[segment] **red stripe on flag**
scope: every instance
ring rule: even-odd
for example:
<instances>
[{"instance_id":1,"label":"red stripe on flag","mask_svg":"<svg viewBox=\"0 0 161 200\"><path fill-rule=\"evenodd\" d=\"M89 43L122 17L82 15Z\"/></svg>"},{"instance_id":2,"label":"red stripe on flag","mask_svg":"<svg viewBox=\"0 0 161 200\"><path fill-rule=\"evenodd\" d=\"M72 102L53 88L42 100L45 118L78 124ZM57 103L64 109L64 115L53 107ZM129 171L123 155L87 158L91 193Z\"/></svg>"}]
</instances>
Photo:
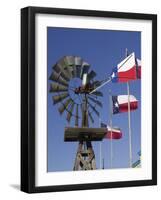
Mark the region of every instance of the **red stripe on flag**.
<instances>
[{"instance_id":1,"label":"red stripe on flag","mask_svg":"<svg viewBox=\"0 0 161 200\"><path fill-rule=\"evenodd\" d=\"M136 69L136 65L133 66L133 67L126 71L118 72L118 82L127 82L131 80L136 80L137 78Z\"/></svg>"},{"instance_id":2,"label":"red stripe on flag","mask_svg":"<svg viewBox=\"0 0 161 200\"><path fill-rule=\"evenodd\" d=\"M138 66L137 71L137 78L140 79L141 79L141 66Z\"/></svg>"},{"instance_id":3,"label":"red stripe on flag","mask_svg":"<svg viewBox=\"0 0 161 200\"><path fill-rule=\"evenodd\" d=\"M119 112L128 112L128 101L127 103L121 104L119 104ZM136 110L138 107L138 102L136 101L134 102L130 102L130 108L131 112L132 110Z\"/></svg>"},{"instance_id":4,"label":"red stripe on flag","mask_svg":"<svg viewBox=\"0 0 161 200\"><path fill-rule=\"evenodd\" d=\"M112 135L110 131L109 130L105 136L105 138L110 139L121 139L122 137L122 133L120 132L116 132L112 131Z\"/></svg>"}]
</instances>

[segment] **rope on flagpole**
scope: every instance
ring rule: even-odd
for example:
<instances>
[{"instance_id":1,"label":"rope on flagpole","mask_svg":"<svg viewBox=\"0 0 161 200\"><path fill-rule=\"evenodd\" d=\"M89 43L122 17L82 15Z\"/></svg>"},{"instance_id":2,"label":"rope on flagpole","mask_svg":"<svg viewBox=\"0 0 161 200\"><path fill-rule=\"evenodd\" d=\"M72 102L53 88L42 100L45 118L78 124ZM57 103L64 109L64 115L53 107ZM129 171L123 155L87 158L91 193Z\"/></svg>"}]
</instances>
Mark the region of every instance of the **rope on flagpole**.
<instances>
[{"instance_id":1,"label":"rope on flagpole","mask_svg":"<svg viewBox=\"0 0 161 200\"><path fill-rule=\"evenodd\" d=\"M112 133L112 99L111 90L109 90L109 106L110 120L110 126L111 130L110 135L110 166L112 169L113 161L113 148Z\"/></svg>"}]
</instances>

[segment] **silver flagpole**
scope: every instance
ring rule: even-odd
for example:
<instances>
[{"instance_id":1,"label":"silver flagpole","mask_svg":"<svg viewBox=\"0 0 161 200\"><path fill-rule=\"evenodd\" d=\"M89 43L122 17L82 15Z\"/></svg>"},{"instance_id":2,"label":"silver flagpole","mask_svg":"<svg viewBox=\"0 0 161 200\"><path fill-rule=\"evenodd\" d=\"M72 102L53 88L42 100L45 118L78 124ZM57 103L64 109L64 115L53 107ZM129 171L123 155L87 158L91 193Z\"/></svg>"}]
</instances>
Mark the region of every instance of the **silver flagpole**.
<instances>
[{"instance_id":1,"label":"silver flagpole","mask_svg":"<svg viewBox=\"0 0 161 200\"><path fill-rule=\"evenodd\" d=\"M131 134L132 136L131 127L131 122L130 107L130 95L129 82L127 82L127 87L128 101L128 122L129 136L129 165L131 169L132 165L132 139Z\"/></svg>"},{"instance_id":2,"label":"silver flagpole","mask_svg":"<svg viewBox=\"0 0 161 200\"><path fill-rule=\"evenodd\" d=\"M109 90L109 110L110 116L109 114L110 118L110 129L111 127L110 138L111 138L110 141L110 164L112 169L113 161L113 149L112 134L112 99L111 90Z\"/></svg>"},{"instance_id":3,"label":"silver flagpole","mask_svg":"<svg viewBox=\"0 0 161 200\"><path fill-rule=\"evenodd\" d=\"M131 122L130 107L130 89L129 82L127 82L127 87L128 101L128 123L129 137L129 166L131 169L132 165L132 139L131 134L132 136L131 127ZM126 56L125 54L126 58L128 55L128 51L126 47Z\"/></svg>"},{"instance_id":4,"label":"silver flagpole","mask_svg":"<svg viewBox=\"0 0 161 200\"><path fill-rule=\"evenodd\" d=\"M102 169L102 141L100 141L100 169ZM101 118L99 116L99 127L101 127Z\"/></svg>"}]
</instances>

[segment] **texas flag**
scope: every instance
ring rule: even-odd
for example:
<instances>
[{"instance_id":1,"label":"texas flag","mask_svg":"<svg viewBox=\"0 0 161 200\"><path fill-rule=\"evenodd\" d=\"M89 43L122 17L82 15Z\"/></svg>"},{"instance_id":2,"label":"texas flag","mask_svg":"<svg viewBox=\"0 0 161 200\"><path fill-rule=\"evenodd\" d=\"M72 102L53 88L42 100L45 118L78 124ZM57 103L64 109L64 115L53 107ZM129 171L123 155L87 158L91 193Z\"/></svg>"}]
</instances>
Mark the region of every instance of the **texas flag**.
<instances>
[{"instance_id":1,"label":"texas flag","mask_svg":"<svg viewBox=\"0 0 161 200\"><path fill-rule=\"evenodd\" d=\"M113 108L113 114L121 113L124 112L128 112L128 95L120 95L116 96L112 96ZM133 95L129 95L130 109L130 111L135 110L138 108L138 101Z\"/></svg>"},{"instance_id":2,"label":"texas flag","mask_svg":"<svg viewBox=\"0 0 161 200\"><path fill-rule=\"evenodd\" d=\"M135 53L134 52L132 53L117 65L117 67L113 68L112 75L111 73L111 78L112 82L126 82L139 79L141 78L141 61L135 57Z\"/></svg>"},{"instance_id":3,"label":"texas flag","mask_svg":"<svg viewBox=\"0 0 161 200\"><path fill-rule=\"evenodd\" d=\"M106 139L121 139L122 137L122 132L120 128L116 127L111 128L111 127L103 123L101 123L101 127L106 128L107 128L107 132L104 137Z\"/></svg>"}]
</instances>

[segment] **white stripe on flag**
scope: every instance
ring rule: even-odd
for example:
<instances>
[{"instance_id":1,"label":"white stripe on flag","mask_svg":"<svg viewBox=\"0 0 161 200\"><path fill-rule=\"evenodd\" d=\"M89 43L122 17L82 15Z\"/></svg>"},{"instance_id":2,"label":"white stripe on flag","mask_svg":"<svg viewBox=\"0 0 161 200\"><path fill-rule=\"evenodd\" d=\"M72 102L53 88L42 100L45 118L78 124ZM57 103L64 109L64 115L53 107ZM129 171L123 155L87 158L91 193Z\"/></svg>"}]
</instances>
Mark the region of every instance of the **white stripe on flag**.
<instances>
[{"instance_id":1,"label":"white stripe on flag","mask_svg":"<svg viewBox=\"0 0 161 200\"><path fill-rule=\"evenodd\" d=\"M131 68L135 66L135 53L134 52L131 54L117 65L118 72L122 72L130 70Z\"/></svg>"},{"instance_id":2,"label":"white stripe on flag","mask_svg":"<svg viewBox=\"0 0 161 200\"><path fill-rule=\"evenodd\" d=\"M118 103L121 104L127 103L128 102L128 95L118 95L117 100L118 98ZM135 97L132 95L129 96L131 98L129 99L131 103L132 102L136 102L137 101L136 97Z\"/></svg>"}]
</instances>

